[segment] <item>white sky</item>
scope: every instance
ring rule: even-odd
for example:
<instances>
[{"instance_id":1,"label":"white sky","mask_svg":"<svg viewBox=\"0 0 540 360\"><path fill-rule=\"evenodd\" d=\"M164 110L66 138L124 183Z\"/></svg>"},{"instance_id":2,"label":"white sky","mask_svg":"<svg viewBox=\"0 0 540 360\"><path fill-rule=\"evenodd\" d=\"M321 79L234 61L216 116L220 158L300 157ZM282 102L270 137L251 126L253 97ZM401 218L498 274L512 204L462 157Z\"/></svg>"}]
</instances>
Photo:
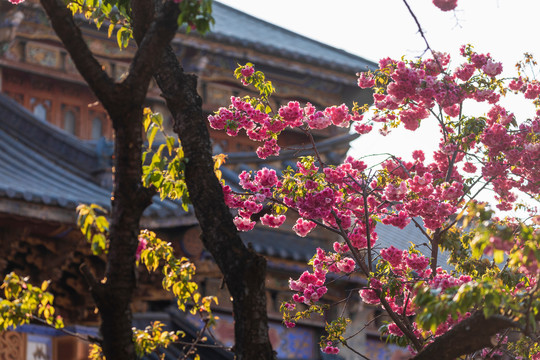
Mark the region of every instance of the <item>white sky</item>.
<instances>
[{"instance_id":1,"label":"white sky","mask_svg":"<svg viewBox=\"0 0 540 360\"><path fill-rule=\"evenodd\" d=\"M417 28L402 0L335 0L331 3L327 0L280 0L264 1L244 0L218 0L221 2L274 24L357 55L376 61L383 57L419 56L425 48L423 41L417 33ZM434 6L431 0L409 0L410 5L425 31L431 46L436 50L456 53L461 44L473 43L478 51L489 52L497 59L510 62L511 67L524 51L535 52L540 49L540 44L535 40L540 32L540 23L537 18L540 11L540 0L458 0L458 6L455 11L443 12Z\"/></svg>"},{"instance_id":2,"label":"white sky","mask_svg":"<svg viewBox=\"0 0 540 360\"><path fill-rule=\"evenodd\" d=\"M402 0L288 0L257 1L250 0L218 0L228 5L259 18L292 31L374 61L384 57L399 58L404 55L409 58L422 55L426 47L418 32L417 26ZM458 0L458 6L455 11L443 12L434 6L431 0L409 0L409 4L415 13L433 50L449 52L456 67L460 64L459 48L462 44L471 43L478 52L489 52L495 60L502 61L508 76L514 75L514 64L521 59L524 52L530 52L540 57L540 23L538 19L540 0ZM403 156L418 148L433 148L437 146L437 128L433 121L424 121L417 132L399 130L384 138L375 133L363 137L354 143L354 153L359 156L384 150ZM523 111L523 104L511 103L507 108L518 116L526 116L531 113Z\"/></svg>"}]
</instances>

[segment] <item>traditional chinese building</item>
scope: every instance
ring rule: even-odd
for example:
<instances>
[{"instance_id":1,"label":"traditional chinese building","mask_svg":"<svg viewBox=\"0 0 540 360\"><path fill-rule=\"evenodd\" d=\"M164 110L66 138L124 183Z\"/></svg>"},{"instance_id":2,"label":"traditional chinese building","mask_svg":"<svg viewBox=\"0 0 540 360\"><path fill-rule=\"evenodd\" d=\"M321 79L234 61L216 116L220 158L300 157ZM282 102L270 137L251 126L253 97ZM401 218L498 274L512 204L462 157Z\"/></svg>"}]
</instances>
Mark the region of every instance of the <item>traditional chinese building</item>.
<instances>
[{"instance_id":1,"label":"traditional chinese building","mask_svg":"<svg viewBox=\"0 0 540 360\"><path fill-rule=\"evenodd\" d=\"M37 283L52 278L55 302L71 329L84 334L95 335L97 316L78 267L83 263L90 264L97 273L104 267L103 259L93 255L76 226L75 208L80 203L95 203L107 208L110 196L110 145L114 135L107 115L78 73L50 26L40 6L33 0L16 7L0 0L0 165L0 269L3 275L13 270L28 276ZM272 101L275 108L292 100L311 103L319 108L342 103L367 102L370 94L356 87L356 73L375 67L374 63L275 26L219 3L214 2L215 27L205 36L179 31L171 43L185 70L199 75L199 92L203 98L204 110L210 114L219 107L228 105L230 97L250 94L231 75L237 64L252 62L270 78L278 91ZM318 349L318 338L324 326L324 319L301 323L296 329L287 330L280 324L279 303L289 297L288 279L303 271L318 247L328 248L334 239L326 233L316 231L307 238L297 238L286 224L280 229L258 228L242 236L259 252L267 257L269 265L267 288L271 338L280 359L319 359L323 356ZM173 202L155 202L144 214L142 226L156 230L175 245L179 253L189 256L196 263L201 287L206 294L218 294L221 321L215 331L218 339L227 346L232 344L232 318L228 292L220 287L221 275L200 242L196 219ZM9 355L13 359L83 359L87 353L87 345L63 333L32 325L0 336L0 357ZM282 138L283 155L262 163L253 153L256 146L244 136L232 138L221 132L211 131L216 152L225 152L229 154L228 167L222 171L224 178L233 184L240 171L257 169L264 166L280 169L295 165L294 159L307 139L300 133L289 130ZM171 307L171 296L154 285L159 279L140 272L141 286L133 307L140 313L136 321L141 326L151 319L161 320L173 328L197 328L196 319L181 315ZM127 69L136 48L119 49L115 39L81 19L83 32L90 47L111 77L120 79ZM314 133L319 150L330 164L339 162L348 150L353 135L333 129ZM361 284L363 280L359 277L336 283L329 293L329 300L338 300ZM168 113L156 86L151 85L147 102L156 111ZM378 340L363 337L357 341L365 350L380 354ZM365 309L355 315L359 323L365 323L373 314L373 309ZM229 355L216 351L207 353L205 359L227 359ZM177 358L180 350L173 348L165 355L169 358ZM388 241L404 241L389 235Z\"/></svg>"}]
</instances>

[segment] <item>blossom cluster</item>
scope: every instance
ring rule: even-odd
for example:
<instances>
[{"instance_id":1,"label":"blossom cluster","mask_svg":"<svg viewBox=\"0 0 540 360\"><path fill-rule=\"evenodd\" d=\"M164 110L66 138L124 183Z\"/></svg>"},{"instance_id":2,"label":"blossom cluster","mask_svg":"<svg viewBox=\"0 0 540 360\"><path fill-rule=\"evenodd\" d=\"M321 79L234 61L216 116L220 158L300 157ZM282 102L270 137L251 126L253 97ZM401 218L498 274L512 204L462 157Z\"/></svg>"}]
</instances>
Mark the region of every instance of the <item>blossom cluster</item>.
<instances>
[{"instance_id":1,"label":"blossom cluster","mask_svg":"<svg viewBox=\"0 0 540 360\"><path fill-rule=\"evenodd\" d=\"M303 108L297 101L291 101L279 108L277 113L273 115L261 110L261 104L248 97L240 98L232 96L230 108L221 108L213 115L209 116L209 123L212 128L218 130L225 130L230 136L236 136L242 128L251 140L265 143L257 149L257 154L260 158L265 159L270 156L275 156L279 155L280 148L276 141L276 137L287 128L304 127L308 129L322 130L331 125L342 127L348 127L351 121L355 122L358 127L364 134L371 130L369 126L362 122L363 118L356 113L352 113L346 105L328 107L323 110L318 110L308 102Z\"/></svg>"},{"instance_id":2,"label":"blossom cluster","mask_svg":"<svg viewBox=\"0 0 540 360\"><path fill-rule=\"evenodd\" d=\"M341 273L350 274L355 270L356 262L351 258L333 253L326 252L319 247L315 256L312 261L313 273L306 271L296 280L290 279L289 284L290 290L296 292L291 299L296 303L303 303L307 305L315 303L327 292L327 288L324 284L328 273Z\"/></svg>"},{"instance_id":3,"label":"blossom cluster","mask_svg":"<svg viewBox=\"0 0 540 360\"><path fill-rule=\"evenodd\" d=\"M331 106L324 109L318 110L311 104L307 103L302 107L298 101L290 101L272 113L267 98L271 85L260 79L252 65L246 65L241 67L235 72L245 86L252 84L261 91L262 98L254 98L247 96L242 98L231 96L231 105L227 108L222 107L208 118L211 128L218 130L225 130L229 136L237 136L242 129L251 140L264 143L257 150L257 154L262 160L270 156L278 156L281 149L277 141L278 135L288 128L300 128L322 130L332 125L340 127L348 127L353 121L361 133L370 132L371 128L356 110L352 111L344 104L337 106Z\"/></svg>"},{"instance_id":4,"label":"blossom cluster","mask_svg":"<svg viewBox=\"0 0 540 360\"><path fill-rule=\"evenodd\" d=\"M259 218L262 225L274 227L283 225L292 211L294 220L293 231L303 238L319 226L341 235L342 240L333 244L333 252L320 249L310 263L314 270L305 272L296 279L290 279L289 285L294 294L283 310L294 313L298 304L310 307L322 301L327 292L329 273L350 274L361 270L370 281L359 293L364 303L379 306L403 319L416 314L415 286L421 282L441 295L473 280L468 273L449 273L436 266L437 257L430 259L415 251L382 246L376 226L380 223L402 229L415 222L429 246L439 246L439 236L454 226L456 217L467 205L476 183L483 181L493 189L501 210L512 209L517 200L516 190L539 196L540 162L540 112L532 119L517 125L514 115L498 103L504 92L504 80L499 78L503 68L490 54L476 53L471 46L463 46L460 51L465 60L452 70L449 55L435 52L433 58L413 61L382 59L376 72L359 74L358 86L373 89L373 106L362 115L343 104L319 110L312 105L292 101L272 112L261 99L232 97L230 108L222 108L209 118L211 126L236 137L243 130L252 141L264 142L256 151L262 159L279 153L278 135L287 128L297 128L305 132L324 129L329 126L352 127L360 134L368 133L376 126L383 135L398 125L413 131L432 116L438 118L441 134L439 146L429 160L422 150L413 151L412 160L393 156L384 161L378 171L369 170L363 161L349 157L339 166L326 165L318 154L301 158L280 176L275 171L264 168L253 173L242 172L239 177L243 193L236 193L224 185L225 202L239 212L234 222L241 231L252 230ZM413 321L405 334L403 323L395 322L388 325L390 335L428 343L444 333L468 316L466 312L440 323L429 331ZM523 77L510 80L508 88L528 99L540 96L540 84ZM520 246L492 235L484 252L503 251L507 254ZM487 102L491 107L485 116L470 117L463 114L464 102ZM530 274L538 271L534 248L521 254L531 265L524 270ZM251 84L256 73L249 65L238 72L244 83ZM433 1L440 7L455 8L455 1ZM323 352L335 353L335 342L323 345ZM297 318L288 316L285 321L287 327L293 327ZM263 207L267 208L263 216L252 216L262 211Z\"/></svg>"}]
</instances>

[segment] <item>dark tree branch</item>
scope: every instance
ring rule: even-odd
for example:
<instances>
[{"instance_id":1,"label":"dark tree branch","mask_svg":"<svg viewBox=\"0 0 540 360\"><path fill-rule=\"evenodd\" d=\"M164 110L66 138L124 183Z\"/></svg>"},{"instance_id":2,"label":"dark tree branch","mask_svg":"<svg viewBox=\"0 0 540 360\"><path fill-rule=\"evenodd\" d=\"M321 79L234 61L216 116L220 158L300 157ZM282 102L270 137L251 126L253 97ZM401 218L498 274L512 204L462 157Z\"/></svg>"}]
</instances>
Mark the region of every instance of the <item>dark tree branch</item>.
<instances>
[{"instance_id":1,"label":"dark tree branch","mask_svg":"<svg viewBox=\"0 0 540 360\"><path fill-rule=\"evenodd\" d=\"M131 65L129 73L123 84L132 90L137 97L135 101L144 101L149 82L152 77L157 66L161 61L161 55L173 38L177 28L177 19L180 13L178 4L172 1L167 1L163 5L156 18L149 26L142 39L138 42L139 46ZM142 1L133 1L134 5Z\"/></svg>"},{"instance_id":2,"label":"dark tree branch","mask_svg":"<svg viewBox=\"0 0 540 360\"><path fill-rule=\"evenodd\" d=\"M521 328L521 326L510 319L506 317L498 315L491 316L486 319L481 311L473 314L468 318L459 323L440 337L435 338L434 342L428 345L412 359L415 360L431 360L435 359L442 360L452 360L460 356L473 353L484 348L493 346L492 337L503 330L511 328Z\"/></svg>"},{"instance_id":3,"label":"dark tree branch","mask_svg":"<svg viewBox=\"0 0 540 360\"><path fill-rule=\"evenodd\" d=\"M51 22L52 27L69 53L77 69L82 76L99 99L111 96L115 82L108 76L94 56L83 39L81 30L75 23L71 12L61 0L41 0L41 3L47 14Z\"/></svg>"},{"instance_id":4,"label":"dark tree branch","mask_svg":"<svg viewBox=\"0 0 540 360\"><path fill-rule=\"evenodd\" d=\"M423 344L423 340L417 338L412 329L407 326L402 319L397 313L392 310L392 308L384 296L381 296L380 290L376 290L378 296L381 302L381 304L391 318L404 334L412 343L415 349L418 350L422 349Z\"/></svg>"},{"instance_id":5,"label":"dark tree branch","mask_svg":"<svg viewBox=\"0 0 540 360\"><path fill-rule=\"evenodd\" d=\"M123 100L122 95L129 91L130 100L136 103L143 102L146 96L147 86L160 59L160 54L173 37L177 28L177 18L179 14L179 6L171 1L166 2L155 20L150 23L131 64L129 74L122 84L115 85L114 81L110 78L96 59L84 40L80 29L75 23L72 15L63 2L56 0L42 0L41 2L51 22L53 28L61 40L78 70L108 112L116 111L118 102ZM111 118L116 118L111 114Z\"/></svg>"},{"instance_id":6,"label":"dark tree branch","mask_svg":"<svg viewBox=\"0 0 540 360\"><path fill-rule=\"evenodd\" d=\"M134 290L136 286L135 267L135 254L138 244L139 222L144 210L151 202L152 191L143 188L141 183L142 133L143 105L150 79L161 59L160 55L173 37L177 28L178 7L171 2L165 3L156 20L151 22L131 65L129 75L122 84L114 84L111 78L104 72L84 41L80 30L75 24L71 14L64 4L57 0L42 0L43 5L57 34L61 39L79 71L110 116L115 132L114 157L114 183L110 219L109 245L105 278L97 282L89 272L85 273L102 320L100 329L103 340L102 346L105 357L110 360L136 359L136 355L133 341L131 303Z\"/></svg>"},{"instance_id":7,"label":"dark tree branch","mask_svg":"<svg viewBox=\"0 0 540 360\"><path fill-rule=\"evenodd\" d=\"M235 351L237 359L275 359L269 339L266 309L265 281L266 277L266 260L244 245L238 234L229 209L224 203L222 188L214 173L210 139L202 109L202 102L196 91L197 85L197 76L185 74L173 52L169 48L156 74L156 78L175 120L174 128L182 143L185 155L189 160L186 166L186 181L195 212L202 230L202 241L213 257L224 276L227 287L233 299L233 313L235 320Z\"/></svg>"},{"instance_id":8,"label":"dark tree branch","mask_svg":"<svg viewBox=\"0 0 540 360\"><path fill-rule=\"evenodd\" d=\"M225 282L233 300L233 313L235 321L235 342L234 351L237 359L276 359L268 335L268 322L266 310L266 294L265 290L266 270L266 260L244 245L238 234L229 209L224 203L222 188L214 172L210 138L207 128L207 121L202 110L202 101L197 92L197 76L184 73L172 48L168 47L160 59L161 62L154 75L174 119L174 129L181 141L185 155L189 160L186 165L185 176L190 198L202 231L202 240L207 250L211 253L224 276ZM140 42L147 26L149 6L143 0L134 2L134 32L136 41Z\"/></svg>"}]
</instances>

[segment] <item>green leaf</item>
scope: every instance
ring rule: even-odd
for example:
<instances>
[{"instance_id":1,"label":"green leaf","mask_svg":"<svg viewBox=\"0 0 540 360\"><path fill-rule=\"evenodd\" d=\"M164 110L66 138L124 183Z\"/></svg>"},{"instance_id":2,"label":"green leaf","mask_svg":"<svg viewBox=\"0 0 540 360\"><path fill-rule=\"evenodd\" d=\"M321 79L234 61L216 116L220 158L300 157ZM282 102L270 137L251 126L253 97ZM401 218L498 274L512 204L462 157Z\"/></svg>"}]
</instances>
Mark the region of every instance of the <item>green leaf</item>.
<instances>
[{"instance_id":1,"label":"green leaf","mask_svg":"<svg viewBox=\"0 0 540 360\"><path fill-rule=\"evenodd\" d=\"M123 42L122 35L126 28L122 27L117 31L117 43L120 48L123 48Z\"/></svg>"},{"instance_id":2,"label":"green leaf","mask_svg":"<svg viewBox=\"0 0 540 360\"><path fill-rule=\"evenodd\" d=\"M172 136L167 136L166 139L166 144L168 149L169 155L170 156L172 155L173 151L174 144L175 142L175 138Z\"/></svg>"},{"instance_id":3,"label":"green leaf","mask_svg":"<svg viewBox=\"0 0 540 360\"><path fill-rule=\"evenodd\" d=\"M109 230L109 224L107 219L103 216L98 216L95 220L96 225L97 225L99 230L103 232Z\"/></svg>"},{"instance_id":4,"label":"green leaf","mask_svg":"<svg viewBox=\"0 0 540 360\"><path fill-rule=\"evenodd\" d=\"M151 148L152 146L152 144L158 131L158 127L153 124L150 127L149 133L148 131L147 133L148 147Z\"/></svg>"}]
</instances>

